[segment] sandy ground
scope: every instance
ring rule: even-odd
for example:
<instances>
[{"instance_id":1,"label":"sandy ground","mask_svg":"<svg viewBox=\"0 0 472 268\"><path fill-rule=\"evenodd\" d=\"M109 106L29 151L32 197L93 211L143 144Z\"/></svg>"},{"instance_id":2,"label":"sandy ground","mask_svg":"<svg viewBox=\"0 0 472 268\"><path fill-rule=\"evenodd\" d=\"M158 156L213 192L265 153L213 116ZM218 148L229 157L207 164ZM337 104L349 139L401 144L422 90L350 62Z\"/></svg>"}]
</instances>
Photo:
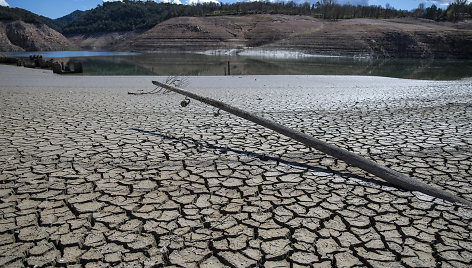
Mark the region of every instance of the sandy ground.
<instances>
[{"instance_id":1,"label":"sandy ground","mask_svg":"<svg viewBox=\"0 0 472 268\"><path fill-rule=\"evenodd\" d=\"M157 77L107 77L57 76L48 71L0 65L0 266L8 267L62 265L84 265L90 267L121 264L132 266L173 265L188 267L245 267L249 266L282 267L311 265L328 267L365 266L382 267L417 266L468 267L472 260L472 209L417 193L397 189L366 173L263 128L225 113L215 118L212 108L193 102L184 109L179 104L183 97L174 94L131 96L126 92L155 89L150 82ZM472 108L472 80L450 81L423 81L370 77L323 76L247 76L243 77L191 77L186 79L188 90L227 102L355 152L472 201Z\"/></svg>"}]
</instances>

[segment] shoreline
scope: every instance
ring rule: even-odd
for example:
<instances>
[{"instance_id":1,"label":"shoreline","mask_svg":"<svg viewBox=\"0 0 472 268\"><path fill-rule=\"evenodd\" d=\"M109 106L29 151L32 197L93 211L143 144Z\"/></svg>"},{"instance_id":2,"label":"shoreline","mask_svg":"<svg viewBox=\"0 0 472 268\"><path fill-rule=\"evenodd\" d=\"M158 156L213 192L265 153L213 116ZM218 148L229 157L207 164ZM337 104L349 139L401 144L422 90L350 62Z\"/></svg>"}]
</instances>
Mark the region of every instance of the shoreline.
<instances>
[{"instance_id":1,"label":"shoreline","mask_svg":"<svg viewBox=\"0 0 472 268\"><path fill-rule=\"evenodd\" d=\"M411 81L438 82L448 83L449 82L466 81L471 80L472 76L468 77L464 77L457 79L441 80L425 79L407 78L371 75L330 75L324 74L306 75L298 74L294 75L290 74L281 75L279 74L271 75L272 74L264 75L243 75L237 74L228 76L224 75L181 75L177 77L192 78L201 78L203 79L207 77L217 78L221 78L225 77L230 78L246 78L250 79L260 77L287 77L298 78L321 77L326 78L330 77L336 79L342 77L357 79L359 78L372 79L383 79L387 80L392 79ZM15 72L19 75L27 75L50 74L50 75L64 78L63 80L69 79L86 78L105 78L105 77L122 79L127 78L133 79L142 78L149 78L152 82L152 77L157 78L162 78L171 77L175 75L115 75L73 74L59 75L53 74L52 70L33 68L28 68L20 66L16 66L7 64L0 64L1 71L11 73ZM28 70L23 73L20 69Z\"/></svg>"}]
</instances>

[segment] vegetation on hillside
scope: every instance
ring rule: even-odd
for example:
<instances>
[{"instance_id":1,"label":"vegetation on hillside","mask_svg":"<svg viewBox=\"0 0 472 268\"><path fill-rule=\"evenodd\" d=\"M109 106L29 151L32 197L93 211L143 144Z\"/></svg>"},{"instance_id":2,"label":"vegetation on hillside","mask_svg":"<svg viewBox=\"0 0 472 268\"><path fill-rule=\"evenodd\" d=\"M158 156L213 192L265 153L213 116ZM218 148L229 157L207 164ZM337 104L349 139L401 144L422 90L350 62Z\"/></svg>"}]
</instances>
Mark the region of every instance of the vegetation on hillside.
<instances>
[{"instance_id":1,"label":"vegetation on hillside","mask_svg":"<svg viewBox=\"0 0 472 268\"><path fill-rule=\"evenodd\" d=\"M440 21L440 20L457 21L467 19L472 19L472 3L467 4L467 0L456 0L455 2L449 5L447 9L443 10L439 8L435 5L430 6L432 7L427 8L421 3L418 8L413 13L414 16L419 17Z\"/></svg>"},{"instance_id":2,"label":"vegetation on hillside","mask_svg":"<svg viewBox=\"0 0 472 268\"><path fill-rule=\"evenodd\" d=\"M55 19L56 22L62 25L62 27L76 20L85 13L85 11L77 10L75 10L75 11L65 16Z\"/></svg>"},{"instance_id":3,"label":"vegetation on hillside","mask_svg":"<svg viewBox=\"0 0 472 268\"><path fill-rule=\"evenodd\" d=\"M105 2L94 9L83 12L77 11L58 19L54 20L34 14L28 11L17 8L0 7L0 20L20 20L33 23L44 23L54 29L66 34L104 32L121 32L148 29L163 21L174 17L185 16L209 16L232 15L267 14L305 15L317 18L330 19L373 18L382 19L404 17L409 16L430 19L438 21L444 20L455 21L472 18L472 3L467 5L467 0L457 0L445 9L441 9L434 5L427 8L423 5L412 11L396 10L387 4L386 7L374 6L339 5L336 0L320 0L313 4L306 3L302 4L297 4L293 2L241 2L230 4L217 4L213 3L192 5L178 5L167 3L157 3L153 1L139 1L125 0L121 2Z\"/></svg>"},{"instance_id":4,"label":"vegetation on hillside","mask_svg":"<svg viewBox=\"0 0 472 268\"><path fill-rule=\"evenodd\" d=\"M394 18L411 16L436 20L448 20L455 21L472 17L472 4L467 4L467 0L457 0L445 10L440 9L434 5L428 8L423 5L413 11L397 10L388 5L386 7L376 6L339 5L335 0L321 0L313 4L306 3L302 4L297 4L293 2L239 2L231 4L216 4L212 3L193 5L178 5L166 3L157 3L153 1L137 1L125 0L121 2L106 2L92 10L88 11L76 20L64 27L63 33L72 33L106 32L115 31L129 31L139 29L148 29L163 21L173 17L186 16L207 16L232 15L267 14L306 15L318 18L329 19L374 18Z\"/></svg>"},{"instance_id":5,"label":"vegetation on hillside","mask_svg":"<svg viewBox=\"0 0 472 268\"><path fill-rule=\"evenodd\" d=\"M92 10L88 11L76 20L64 27L63 32L67 34L74 33L106 32L119 31L128 31L140 29L148 29L163 21L173 17L186 16L207 16L230 15L267 14L304 15L328 19L355 18L388 18L408 16L410 12L391 9L387 10L379 6L365 6L339 5L328 3L319 3L311 5L307 3L300 5L291 2L287 3L281 2L274 3L268 2L241 2L230 4L216 4L212 3L193 5L178 5L166 3L158 3L151 1L130 1L126 0L122 2L106 2Z\"/></svg>"},{"instance_id":6,"label":"vegetation on hillside","mask_svg":"<svg viewBox=\"0 0 472 268\"><path fill-rule=\"evenodd\" d=\"M160 22L169 18L179 16L183 6L166 3L158 3L151 1L142 2L128 1L122 2L105 2L94 9L90 10L63 28L63 33L80 33L103 32L130 31L140 29L148 29L154 26Z\"/></svg>"},{"instance_id":7,"label":"vegetation on hillside","mask_svg":"<svg viewBox=\"0 0 472 268\"><path fill-rule=\"evenodd\" d=\"M12 8L0 6L0 20L6 20L10 21L15 20L20 20L28 23L41 24L46 24L51 28L57 31L62 31L63 25L49 18L35 14L26 10L19 8Z\"/></svg>"}]
</instances>

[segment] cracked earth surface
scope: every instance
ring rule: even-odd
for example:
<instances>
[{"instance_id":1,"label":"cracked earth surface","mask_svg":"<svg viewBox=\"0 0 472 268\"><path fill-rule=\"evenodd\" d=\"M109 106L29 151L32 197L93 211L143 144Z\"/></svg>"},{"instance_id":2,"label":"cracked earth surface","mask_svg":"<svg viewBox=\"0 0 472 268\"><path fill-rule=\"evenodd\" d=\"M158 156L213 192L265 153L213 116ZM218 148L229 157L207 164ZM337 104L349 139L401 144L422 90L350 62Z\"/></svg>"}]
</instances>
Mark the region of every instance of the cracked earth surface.
<instances>
[{"instance_id":1,"label":"cracked earth surface","mask_svg":"<svg viewBox=\"0 0 472 268\"><path fill-rule=\"evenodd\" d=\"M186 267L301 267L306 266L329 267L365 266L374 267L468 267L472 260L472 209L417 193L398 189L369 174L254 124L225 113L215 117L211 108L193 101L184 109L179 104L183 97L174 94L130 96L127 91L152 90L151 77L74 77L56 76L48 72L0 65L0 266L82 266L91 267L121 265L135 266L172 265ZM246 77L189 77L187 90L232 104L352 151L435 186L472 201L471 171L472 155L472 80L452 81L421 81L368 77L306 76L250 76Z\"/></svg>"}]
</instances>

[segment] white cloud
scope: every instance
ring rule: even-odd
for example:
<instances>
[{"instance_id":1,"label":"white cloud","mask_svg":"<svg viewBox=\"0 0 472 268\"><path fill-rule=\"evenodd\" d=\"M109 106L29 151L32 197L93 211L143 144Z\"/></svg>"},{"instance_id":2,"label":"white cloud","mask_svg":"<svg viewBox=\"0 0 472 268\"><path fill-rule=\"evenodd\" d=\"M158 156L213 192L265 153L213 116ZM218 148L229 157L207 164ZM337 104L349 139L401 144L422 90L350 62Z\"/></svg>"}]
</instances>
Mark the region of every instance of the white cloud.
<instances>
[{"instance_id":1,"label":"white cloud","mask_svg":"<svg viewBox=\"0 0 472 268\"><path fill-rule=\"evenodd\" d=\"M187 4L192 5L200 4L211 3L220 4L220 2L216 0L188 0L187 3Z\"/></svg>"},{"instance_id":2,"label":"white cloud","mask_svg":"<svg viewBox=\"0 0 472 268\"><path fill-rule=\"evenodd\" d=\"M181 4L183 3L179 0L155 0L155 2L162 3L170 3L177 4ZM121 1L122 3L122 0L103 0L103 2L116 2ZM145 0L139 0L142 1L147 1ZM3 0L0 0L1 1Z\"/></svg>"},{"instance_id":3,"label":"white cloud","mask_svg":"<svg viewBox=\"0 0 472 268\"><path fill-rule=\"evenodd\" d=\"M347 4L356 6L357 5L374 5L380 1L364 0L333 0L338 4L343 5ZM428 3L438 5L436 6L446 7L450 4L455 2L455 0L416 0L417 3L421 3L421 2L426 4ZM306 2L311 3L315 3L318 1L322 2L320 1L322 0L244 0L247 1L259 1L280 2L287 2L292 1L298 4L302 4ZM389 2L394 5L395 1L393 0ZM472 3L472 0L467 0L467 3Z\"/></svg>"},{"instance_id":4,"label":"white cloud","mask_svg":"<svg viewBox=\"0 0 472 268\"><path fill-rule=\"evenodd\" d=\"M358 5L369 5L369 1L367 0L338 0L337 2L342 5L346 5L345 4L357 6Z\"/></svg>"},{"instance_id":5,"label":"white cloud","mask_svg":"<svg viewBox=\"0 0 472 268\"><path fill-rule=\"evenodd\" d=\"M433 4L434 4L438 6L448 6L450 4L456 2L452 0L427 0L425 1ZM468 0L467 3L472 3L472 0Z\"/></svg>"},{"instance_id":6,"label":"white cloud","mask_svg":"<svg viewBox=\"0 0 472 268\"><path fill-rule=\"evenodd\" d=\"M297 4L301 4L308 3L312 4L317 2L321 2L321 0L244 0L242 1L251 2L265 2L267 1L272 3L289 2L293 2ZM369 5L369 0L335 0L335 3L342 5L343 5L347 4L356 6L359 5Z\"/></svg>"},{"instance_id":7,"label":"white cloud","mask_svg":"<svg viewBox=\"0 0 472 268\"><path fill-rule=\"evenodd\" d=\"M380 1L364 0L334 0L337 4L346 5L344 4L355 5L373 5L379 2ZM455 2L455 0L416 0L417 3L428 3L438 5L436 6L446 7L450 4ZM259 1L280 2L287 2L292 1L298 4L302 4L306 2L312 3L316 3L318 1L322 2L320 0L270 0L245 0L248 1ZM472 0L467 0L467 3L472 3ZM389 2L393 4L394 4L395 0L393 0Z\"/></svg>"},{"instance_id":8,"label":"white cloud","mask_svg":"<svg viewBox=\"0 0 472 268\"><path fill-rule=\"evenodd\" d=\"M5 6L9 7L9 4L4 0L0 0L0 6Z\"/></svg>"},{"instance_id":9,"label":"white cloud","mask_svg":"<svg viewBox=\"0 0 472 268\"><path fill-rule=\"evenodd\" d=\"M177 4L181 4L183 3L179 0L156 0L156 2L163 3L168 3Z\"/></svg>"}]
</instances>

